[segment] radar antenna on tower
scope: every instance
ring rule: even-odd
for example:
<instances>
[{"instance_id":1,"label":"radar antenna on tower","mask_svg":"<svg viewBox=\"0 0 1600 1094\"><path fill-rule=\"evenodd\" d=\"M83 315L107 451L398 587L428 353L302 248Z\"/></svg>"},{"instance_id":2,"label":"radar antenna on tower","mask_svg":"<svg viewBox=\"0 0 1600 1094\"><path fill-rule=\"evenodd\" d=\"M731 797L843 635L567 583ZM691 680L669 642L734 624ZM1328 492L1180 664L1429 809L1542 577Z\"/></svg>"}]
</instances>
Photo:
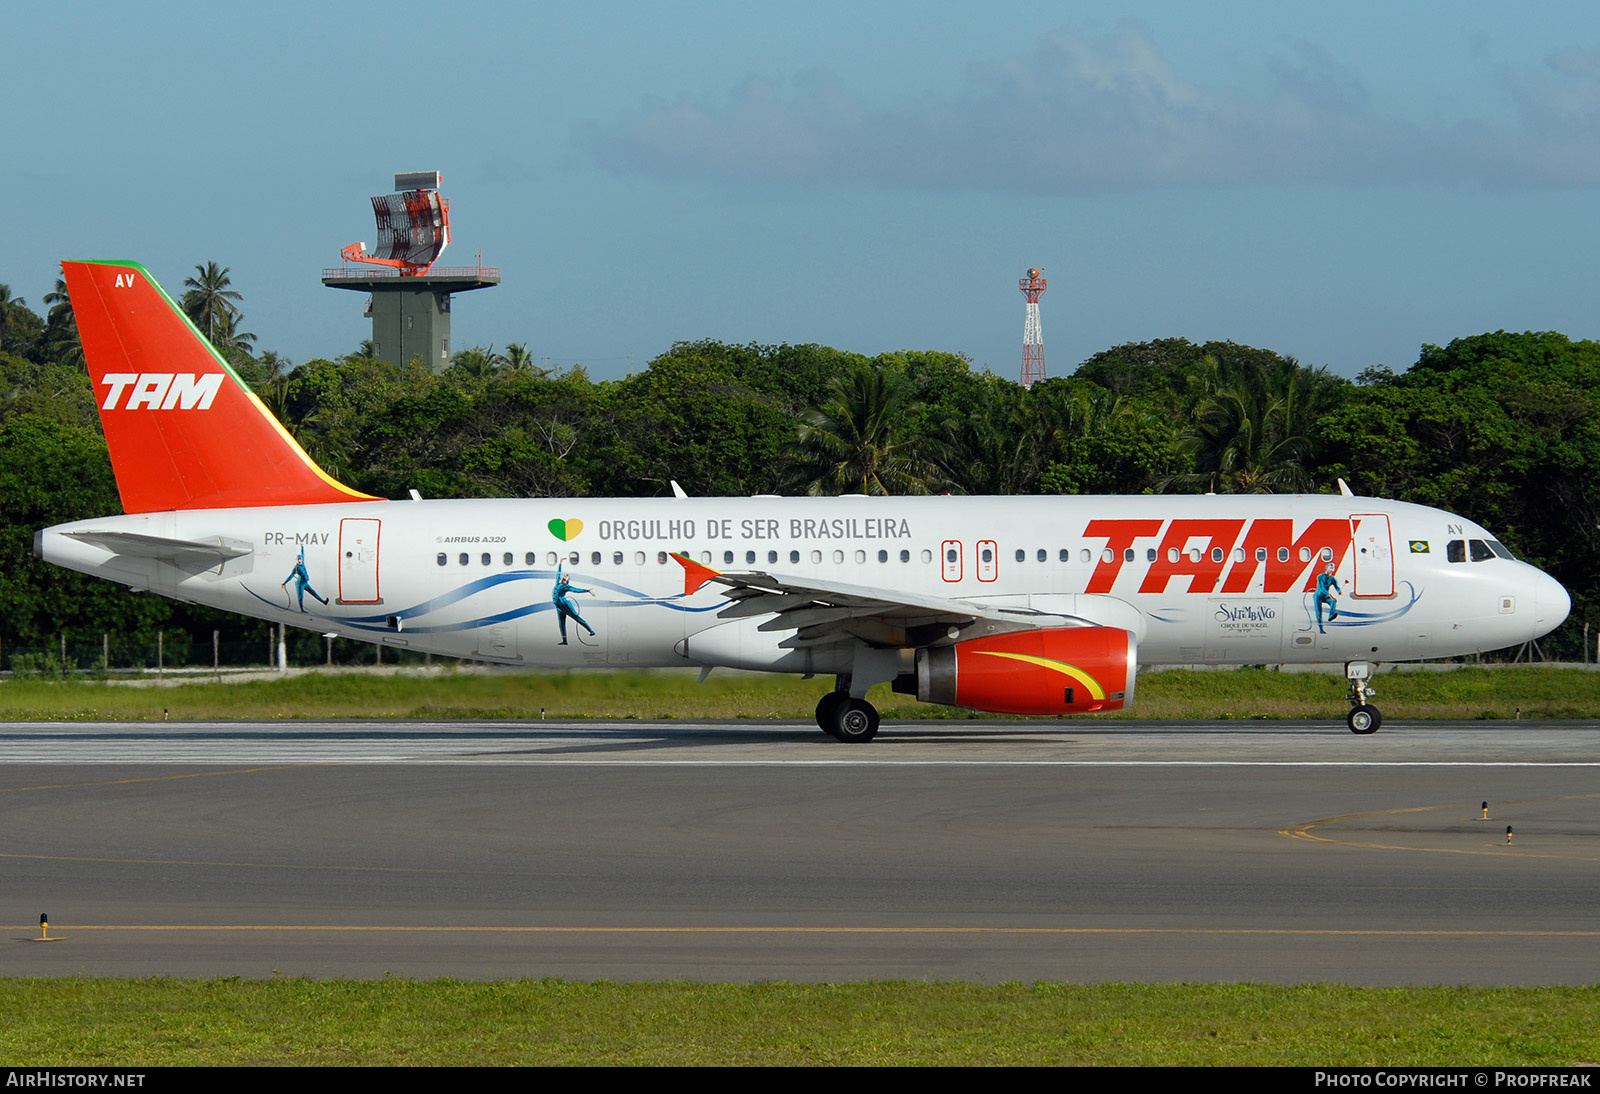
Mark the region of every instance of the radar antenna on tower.
<instances>
[{"instance_id":1,"label":"radar antenna on tower","mask_svg":"<svg viewBox=\"0 0 1600 1094\"><path fill-rule=\"evenodd\" d=\"M441 267L436 262L450 240L450 202L440 195L441 175L434 171L395 174L395 193L371 197L378 239L376 251L368 252L364 243L353 243L341 249L342 266L323 270L324 285L371 294L363 311L372 321L371 356L402 366L418 359L437 371L450 365L452 295L500 284L500 270L482 265L480 253L473 266Z\"/></svg>"},{"instance_id":2,"label":"radar antenna on tower","mask_svg":"<svg viewBox=\"0 0 1600 1094\"><path fill-rule=\"evenodd\" d=\"M1038 300L1047 289L1047 282L1039 268L1029 268L1026 277L1019 280L1019 287L1026 301L1021 383L1026 387L1045 378L1045 366L1041 323Z\"/></svg>"}]
</instances>

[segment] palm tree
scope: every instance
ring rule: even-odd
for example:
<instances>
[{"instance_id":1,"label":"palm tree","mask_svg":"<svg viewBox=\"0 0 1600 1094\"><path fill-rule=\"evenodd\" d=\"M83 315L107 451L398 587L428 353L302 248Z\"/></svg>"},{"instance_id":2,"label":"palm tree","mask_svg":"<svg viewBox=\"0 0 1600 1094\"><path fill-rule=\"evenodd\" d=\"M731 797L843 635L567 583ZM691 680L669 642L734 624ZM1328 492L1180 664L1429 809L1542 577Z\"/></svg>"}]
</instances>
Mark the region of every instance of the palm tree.
<instances>
[{"instance_id":1,"label":"palm tree","mask_svg":"<svg viewBox=\"0 0 1600 1094\"><path fill-rule=\"evenodd\" d=\"M14 297L8 284L0 283L0 348L4 347L4 337L9 327L12 308L25 306L25 300L20 297Z\"/></svg>"},{"instance_id":2,"label":"palm tree","mask_svg":"<svg viewBox=\"0 0 1600 1094\"><path fill-rule=\"evenodd\" d=\"M480 380L485 380L493 376L499 369L499 363L502 359L491 346L486 349L480 346L474 346L457 352L452 358L450 367L465 376Z\"/></svg>"},{"instance_id":3,"label":"palm tree","mask_svg":"<svg viewBox=\"0 0 1600 1094\"><path fill-rule=\"evenodd\" d=\"M1285 493L1306 491L1311 485L1309 466L1314 453L1314 423L1339 402L1341 382L1324 368L1303 368L1291 357L1271 368L1249 368L1229 377L1223 375L1214 358L1207 358L1193 417L1179 441L1179 450L1194 457L1194 472L1171 477L1163 486L1193 489L1200 486L1217 493Z\"/></svg>"},{"instance_id":4,"label":"palm tree","mask_svg":"<svg viewBox=\"0 0 1600 1094\"><path fill-rule=\"evenodd\" d=\"M69 290L63 277L58 275L55 281L55 287L42 298L43 303L48 306L47 321L53 325L71 324L75 321Z\"/></svg>"},{"instance_id":5,"label":"palm tree","mask_svg":"<svg viewBox=\"0 0 1600 1094\"><path fill-rule=\"evenodd\" d=\"M529 372L540 379L549 375L549 370L536 365L534 356L523 343L509 343L504 353L495 355L494 362L513 373Z\"/></svg>"},{"instance_id":6,"label":"palm tree","mask_svg":"<svg viewBox=\"0 0 1600 1094\"><path fill-rule=\"evenodd\" d=\"M242 316L236 309L227 309L217 313L214 322L215 332L210 337L215 348L231 360L250 356L256 338L255 334L241 330Z\"/></svg>"},{"instance_id":7,"label":"palm tree","mask_svg":"<svg viewBox=\"0 0 1600 1094\"><path fill-rule=\"evenodd\" d=\"M196 266L198 277L186 278L184 283L187 290L182 302L183 309L192 321L215 343L215 337L222 315L231 314L237 319L238 310L235 302L242 299L241 293L230 290L229 268L219 266L215 261Z\"/></svg>"},{"instance_id":8,"label":"palm tree","mask_svg":"<svg viewBox=\"0 0 1600 1094\"><path fill-rule=\"evenodd\" d=\"M828 400L819 408L802 414L797 438L801 456L794 479L812 495L843 493L879 494L927 494L937 479L933 463L923 455L924 439L905 430L903 424L904 396L881 368L861 365L831 380Z\"/></svg>"}]
</instances>

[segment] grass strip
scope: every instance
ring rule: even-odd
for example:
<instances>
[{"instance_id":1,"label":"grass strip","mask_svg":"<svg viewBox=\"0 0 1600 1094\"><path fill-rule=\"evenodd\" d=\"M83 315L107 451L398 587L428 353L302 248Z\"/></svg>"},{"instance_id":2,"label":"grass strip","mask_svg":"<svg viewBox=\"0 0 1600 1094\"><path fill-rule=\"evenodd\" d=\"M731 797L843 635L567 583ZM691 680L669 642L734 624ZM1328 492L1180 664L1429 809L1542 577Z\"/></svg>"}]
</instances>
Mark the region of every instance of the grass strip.
<instances>
[{"instance_id":1,"label":"grass strip","mask_svg":"<svg viewBox=\"0 0 1600 1094\"><path fill-rule=\"evenodd\" d=\"M944 1065L963 1064L1567 1066L1600 1060L1600 988L1360 988L1328 986L1009 983L701 984L678 982L458 981L21 979L0 979L0 1054L10 1066L315 1065L744 1064Z\"/></svg>"},{"instance_id":2,"label":"grass strip","mask_svg":"<svg viewBox=\"0 0 1600 1094\"><path fill-rule=\"evenodd\" d=\"M280 679L218 684L205 679L164 687L132 687L110 682L24 678L0 682L0 720L142 720L405 719L436 720L567 719L812 719L817 700L832 684L827 680L721 670L699 685L693 670L608 670L525 672L416 671L388 672L307 672ZM1547 718L1600 719L1600 673L1536 666L1385 674L1376 679L1377 702L1386 720ZM1348 709L1342 677L1247 669L1228 671L1169 671L1140 674L1134 708L1118 717L1165 719L1342 719ZM993 716L920 703L881 684L868 695L887 719Z\"/></svg>"}]
</instances>

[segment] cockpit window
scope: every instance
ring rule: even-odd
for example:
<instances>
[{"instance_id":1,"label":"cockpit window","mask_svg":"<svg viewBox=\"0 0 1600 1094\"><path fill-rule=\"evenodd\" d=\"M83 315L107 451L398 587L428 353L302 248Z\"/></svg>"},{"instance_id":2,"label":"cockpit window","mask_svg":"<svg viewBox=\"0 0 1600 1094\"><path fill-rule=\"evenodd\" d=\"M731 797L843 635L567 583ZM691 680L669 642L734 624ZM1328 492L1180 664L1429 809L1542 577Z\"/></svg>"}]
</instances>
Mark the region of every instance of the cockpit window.
<instances>
[{"instance_id":1,"label":"cockpit window","mask_svg":"<svg viewBox=\"0 0 1600 1094\"><path fill-rule=\"evenodd\" d=\"M1447 558L1450 563L1462 563L1466 561L1466 546L1464 541L1460 540L1453 540L1449 542L1447 549Z\"/></svg>"},{"instance_id":2,"label":"cockpit window","mask_svg":"<svg viewBox=\"0 0 1600 1094\"><path fill-rule=\"evenodd\" d=\"M1469 541L1471 559L1475 562L1485 561L1494 558L1494 553L1483 540L1474 539Z\"/></svg>"},{"instance_id":3,"label":"cockpit window","mask_svg":"<svg viewBox=\"0 0 1600 1094\"><path fill-rule=\"evenodd\" d=\"M1510 560L1514 560L1514 555L1498 541L1494 540L1487 540L1488 545L1497 556Z\"/></svg>"}]
</instances>

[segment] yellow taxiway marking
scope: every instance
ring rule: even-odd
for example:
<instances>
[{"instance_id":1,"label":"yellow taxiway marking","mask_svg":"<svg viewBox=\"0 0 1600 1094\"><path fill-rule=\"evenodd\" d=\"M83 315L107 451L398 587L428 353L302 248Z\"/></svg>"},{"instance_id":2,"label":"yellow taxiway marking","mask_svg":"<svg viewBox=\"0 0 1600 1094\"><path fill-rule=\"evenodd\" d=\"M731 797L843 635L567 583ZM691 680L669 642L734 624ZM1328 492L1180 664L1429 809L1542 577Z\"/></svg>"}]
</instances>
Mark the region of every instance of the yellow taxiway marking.
<instances>
[{"instance_id":1,"label":"yellow taxiway marking","mask_svg":"<svg viewBox=\"0 0 1600 1094\"><path fill-rule=\"evenodd\" d=\"M1279 834L1291 838L1350 847L1450 854L1495 855L1515 854L1519 858L1539 858L1578 861L1600 861L1600 854L1583 855L1528 851L1526 847L1503 843L1481 845L1477 848L1459 847L1436 847L1376 842L1314 833L1313 829L1348 822L1450 809L1463 809L1470 814L1466 823L1475 824L1484 823L1477 815L1481 806L1468 802L1453 802L1439 804L1360 812L1309 821L1279 829ZM1510 806L1596 799L1600 794L1581 794L1499 801L1495 803L1498 809Z\"/></svg>"},{"instance_id":2,"label":"yellow taxiway marking","mask_svg":"<svg viewBox=\"0 0 1600 1094\"><path fill-rule=\"evenodd\" d=\"M79 783L48 784L18 787L0 787L0 794L67 789L77 789L170 781L293 770L334 765L327 762L304 763L275 765L237 769L130 778Z\"/></svg>"},{"instance_id":3,"label":"yellow taxiway marking","mask_svg":"<svg viewBox=\"0 0 1600 1094\"><path fill-rule=\"evenodd\" d=\"M1056 935L1155 935L1368 937L1600 938L1600 930L1493 930L1245 928L1031 927L935 926L803 926L695 925L691 926L423 925L321 925L270 924L266 925L172 924L73 925L51 924L61 931L140 932L187 932L406 933L601 934L842 934ZM8 928L14 930L31 930L32 926Z\"/></svg>"}]
</instances>

